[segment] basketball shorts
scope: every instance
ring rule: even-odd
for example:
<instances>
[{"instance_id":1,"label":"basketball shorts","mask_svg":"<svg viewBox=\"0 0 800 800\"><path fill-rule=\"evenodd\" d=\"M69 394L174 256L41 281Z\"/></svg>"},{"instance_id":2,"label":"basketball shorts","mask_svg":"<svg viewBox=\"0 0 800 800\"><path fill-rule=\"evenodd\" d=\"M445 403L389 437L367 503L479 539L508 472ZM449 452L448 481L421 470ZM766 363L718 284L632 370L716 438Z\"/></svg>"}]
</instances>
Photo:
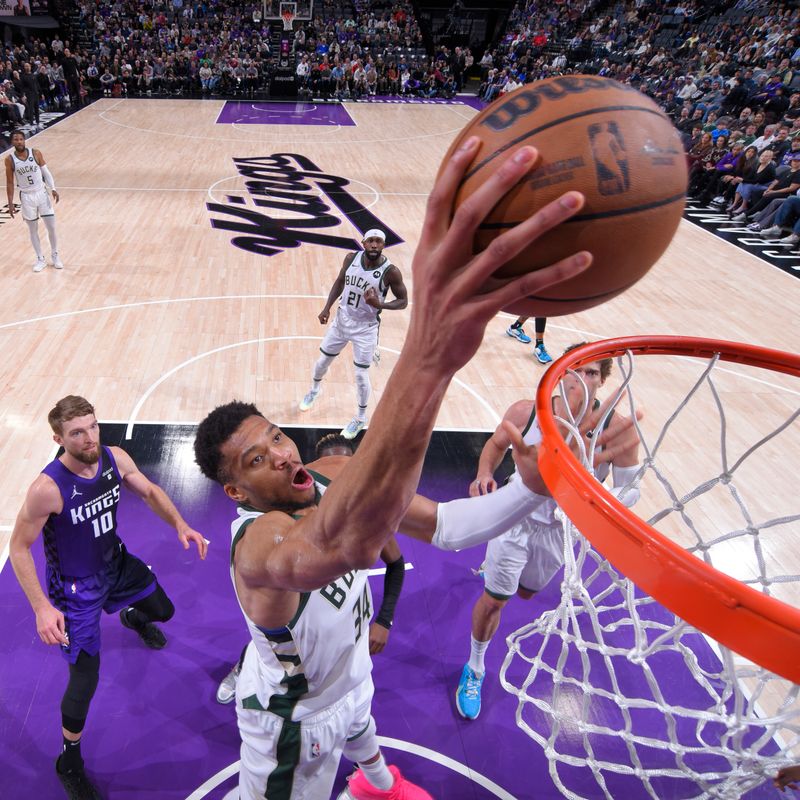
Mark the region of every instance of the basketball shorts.
<instances>
[{"instance_id":1,"label":"basketball shorts","mask_svg":"<svg viewBox=\"0 0 800 800\"><path fill-rule=\"evenodd\" d=\"M69 643L61 646L62 654L71 663L75 663L81 650L92 656L100 651L100 621L101 611L112 614L152 594L157 588L156 576L140 559L128 553L124 545L120 543L119 552L103 571L84 578L71 578L62 576L48 566L47 575L49 595L53 605L64 614L66 632Z\"/></svg>"},{"instance_id":2,"label":"basketball shorts","mask_svg":"<svg viewBox=\"0 0 800 800\"><path fill-rule=\"evenodd\" d=\"M20 196L21 212L23 219L30 221L36 220L41 216L45 216L54 215L54 211L49 193L43 189L35 192L21 191Z\"/></svg>"},{"instance_id":3,"label":"basketball shorts","mask_svg":"<svg viewBox=\"0 0 800 800\"><path fill-rule=\"evenodd\" d=\"M378 345L379 322L368 323L361 322L353 323L342 320L341 316L337 313L327 330L320 348L324 354L335 356L341 352L348 342L352 342L354 365L368 368L372 363L373 357Z\"/></svg>"},{"instance_id":4,"label":"basketball shorts","mask_svg":"<svg viewBox=\"0 0 800 800\"><path fill-rule=\"evenodd\" d=\"M547 525L528 518L500 536L488 542L484 567L485 591L501 599L507 599L516 594L518 587L530 591L540 591L563 565L564 532L560 524Z\"/></svg>"},{"instance_id":5,"label":"basketball shorts","mask_svg":"<svg viewBox=\"0 0 800 800\"><path fill-rule=\"evenodd\" d=\"M330 798L343 750L348 740L356 739L369 726L373 689L371 675L344 696L325 709L296 723L273 712L253 708L256 690L254 682L259 674L254 662L258 657L252 645L247 652L236 690L237 720L241 739L239 783L240 800L253 800L266 797L280 797L286 800L315 800Z\"/></svg>"}]
</instances>

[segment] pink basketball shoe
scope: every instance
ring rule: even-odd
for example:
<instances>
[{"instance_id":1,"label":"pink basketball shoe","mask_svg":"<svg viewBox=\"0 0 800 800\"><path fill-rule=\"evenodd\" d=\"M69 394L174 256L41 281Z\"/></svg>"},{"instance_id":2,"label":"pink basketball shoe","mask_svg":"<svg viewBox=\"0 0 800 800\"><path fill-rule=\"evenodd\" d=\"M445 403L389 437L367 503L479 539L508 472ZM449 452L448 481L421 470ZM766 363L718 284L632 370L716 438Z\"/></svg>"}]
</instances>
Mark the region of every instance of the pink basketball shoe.
<instances>
[{"instance_id":1,"label":"pink basketball shoe","mask_svg":"<svg viewBox=\"0 0 800 800\"><path fill-rule=\"evenodd\" d=\"M404 778L396 766L392 765L387 766L394 779L394 785L389 790L380 790L374 787L367 779L360 768L348 779L348 785L339 796L338 800L433 800L432 796L424 790Z\"/></svg>"}]
</instances>

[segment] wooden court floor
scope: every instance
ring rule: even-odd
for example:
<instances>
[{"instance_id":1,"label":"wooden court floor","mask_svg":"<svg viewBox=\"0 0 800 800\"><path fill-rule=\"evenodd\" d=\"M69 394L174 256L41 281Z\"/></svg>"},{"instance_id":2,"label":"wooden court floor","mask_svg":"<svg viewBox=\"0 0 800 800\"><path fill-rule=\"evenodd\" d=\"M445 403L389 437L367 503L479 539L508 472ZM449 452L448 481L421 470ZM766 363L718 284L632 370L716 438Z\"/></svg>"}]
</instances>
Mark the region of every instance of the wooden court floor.
<instances>
[{"instance_id":1,"label":"wooden court floor","mask_svg":"<svg viewBox=\"0 0 800 800\"><path fill-rule=\"evenodd\" d=\"M346 192L402 240L386 251L411 283L410 266L428 193L440 161L454 136L476 111L461 105L348 105L355 126L217 124L221 101L101 100L29 140L45 155L62 197L57 209L59 250L66 269L35 274L27 230L19 217L0 225L2 386L0 397L0 494L0 564L6 560L8 535L28 485L51 456L53 445L45 417L56 399L70 392L87 396L102 421L196 423L215 405L236 398L252 400L277 423L340 427L352 416L354 401L350 358L338 359L326 379L323 396L307 415L296 408L306 389L322 332L317 316L347 250L306 242L269 256L231 244L237 233L211 225L213 219L234 220L236 210L258 211L234 160L297 156L312 163L320 173L347 179ZM799 281L684 221L666 254L641 282L617 299L587 312L549 320L547 343L553 356L575 341L639 334L695 335L749 342L783 350L797 349ZM529 349L504 335L512 317L502 314L491 323L479 354L459 374L443 404L438 427L491 431L510 402L531 396L542 370ZM745 368L726 371L721 390L742 422L785 418L798 404L798 383L781 375L750 376ZM756 503L768 509L792 507L800 448L786 446L747 475ZM719 447L713 433L694 422L679 429L667 455L675 474L717 470ZM644 427L664 423L675 387L688 381L669 367L653 366L643 371ZM403 343L409 310L383 313L380 365L372 370L373 409ZM322 198L339 223L315 232L358 241L358 231L330 199ZM769 556L777 562L800 560L796 537L773 542ZM210 210L209 203L234 209L228 215ZM311 194L320 194L306 174Z\"/></svg>"}]
</instances>

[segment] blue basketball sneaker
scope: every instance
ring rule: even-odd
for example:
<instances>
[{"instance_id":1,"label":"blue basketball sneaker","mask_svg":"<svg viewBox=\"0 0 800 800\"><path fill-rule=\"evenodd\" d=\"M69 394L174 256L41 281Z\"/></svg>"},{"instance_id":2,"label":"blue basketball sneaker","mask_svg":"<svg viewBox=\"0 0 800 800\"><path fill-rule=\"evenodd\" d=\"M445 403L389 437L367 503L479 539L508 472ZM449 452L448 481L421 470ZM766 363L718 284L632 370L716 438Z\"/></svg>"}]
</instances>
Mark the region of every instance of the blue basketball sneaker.
<instances>
[{"instance_id":1,"label":"blue basketball sneaker","mask_svg":"<svg viewBox=\"0 0 800 800\"><path fill-rule=\"evenodd\" d=\"M530 343L531 339L524 331L523 326L516 326L512 325L506 331L507 335L518 340L519 341L524 344Z\"/></svg>"},{"instance_id":2,"label":"blue basketball sneaker","mask_svg":"<svg viewBox=\"0 0 800 800\"><path fill-rule=\"evenodd\" d=\"M547 364L552 362L552 358L547 351L544 344L542 343L536 345L534 349L534 354L538 361L543 364Z\"/></svg>"},{"instance_id":3,"label":"blue basketball sneaker","mask_svg":"<svg viewBox=\"0 0 800 800\"><path fill-rule=\"evenodd\" d=\"M456 704L458 712L463 718L472 720L477 718L481 709L481 688L485 675L479 676L465 663L456 693Z\"/></svg>"}]
</instances>

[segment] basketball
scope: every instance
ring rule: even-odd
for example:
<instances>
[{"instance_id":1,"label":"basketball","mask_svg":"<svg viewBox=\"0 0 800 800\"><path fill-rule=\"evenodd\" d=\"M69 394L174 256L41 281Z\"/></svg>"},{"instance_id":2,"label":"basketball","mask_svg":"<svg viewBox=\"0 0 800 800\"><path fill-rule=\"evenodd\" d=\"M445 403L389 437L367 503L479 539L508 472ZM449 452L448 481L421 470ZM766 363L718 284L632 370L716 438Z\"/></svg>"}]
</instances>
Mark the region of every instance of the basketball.
<instances>
[{"instance_id":1,"label":"basketball","mask_svg":"<svg viewBox=\"0 0 800 800\"><path fill-rule=\"evenodd\" d=\"M638 91L610 79L587 75L567 75L536 82L504 95L480 112L456 137L444 160L471 134L481 138L481 145L458 190L454 208L476 191L516 146L533 145L540 151L536 166L481 224L474 243L476 253L486 247L495 236L524 220L568 190L578 190L586 196L585 207L568 222L542 236L495 274L500 277L519 275L550 265L581 249L593 253L593 264L582 274L513 304L505 311L526 316L556 316L583 311L619 295L642 278L667 248L678 226L684 208L687 183L686 159L678 132L654 102Z\"/></svg>"}]
</instances>

